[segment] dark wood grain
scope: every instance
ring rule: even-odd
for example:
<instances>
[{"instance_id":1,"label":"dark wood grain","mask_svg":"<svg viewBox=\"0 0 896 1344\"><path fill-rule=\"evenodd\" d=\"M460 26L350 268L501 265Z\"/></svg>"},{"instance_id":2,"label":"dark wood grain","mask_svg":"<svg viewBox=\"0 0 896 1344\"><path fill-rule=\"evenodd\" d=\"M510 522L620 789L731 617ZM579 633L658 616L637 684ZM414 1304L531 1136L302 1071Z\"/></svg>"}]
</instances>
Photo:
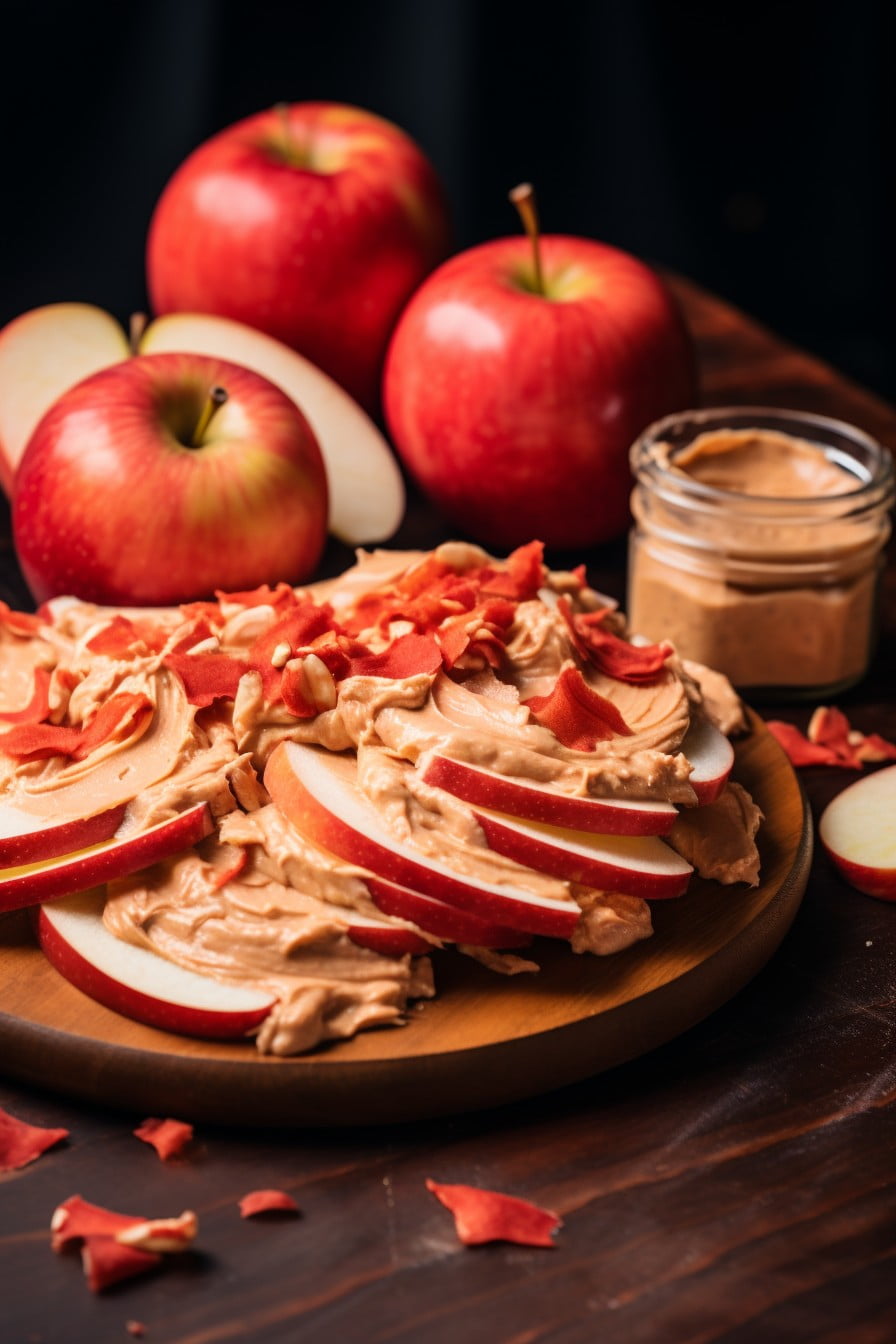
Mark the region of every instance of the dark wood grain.
<instances>
[{"instance_id":1,"label":"dark wood grain","mask_svg":"<svg viewBox=\"0 0 896 1344\"><path fill-rule=\"evenodd\" d=\"M286 1132L202 1127L190 1159L165 1165L129 1134L130 1119L8 1083L0 1084L0 1103L35 1122L71 1128L70 1144L2 1182L0 1199L0 1339L48 1344L124 1340L127 1319L145 1321L149 1344L255 1340L332 1344L554 1344L778 1344L889 1344L896 1335L896 1240L894 1234L896 908L852 892L817 856L805 899L789 934L764 972L706 1022L643 1058L539 1100L407 1128ZM786 404L842 415L896 447L896 416L889 408L689 285L677 283L700 348L706 401ZM199 1210L201 1251L164 1272L96 1300L86 1291L76 1260L50 1254L46 1227L54 1204L73 1193L141 1214ZM423 1188L426 1176L504 1189L556 1208L566 1220L552 1252L497 1246L465 1251L456 1243L449 1215ZM883 642L869 678L841 701L858 727L896 737L896 575L891 565L885 590ZM249 1189L270 1185L288 1187L305 1211L298 1223L241 1223L234 1202ZM817 768L800 773L814 814L853 776ZM623 591L623 547L589 556L592 573ZM410 514L402 544L429 543L440 531L419 507ZM805 725L810 710L771 706L764 712ZM24 596L7 551L3 579L11 593Z\"/></svg>"}]
</instances>

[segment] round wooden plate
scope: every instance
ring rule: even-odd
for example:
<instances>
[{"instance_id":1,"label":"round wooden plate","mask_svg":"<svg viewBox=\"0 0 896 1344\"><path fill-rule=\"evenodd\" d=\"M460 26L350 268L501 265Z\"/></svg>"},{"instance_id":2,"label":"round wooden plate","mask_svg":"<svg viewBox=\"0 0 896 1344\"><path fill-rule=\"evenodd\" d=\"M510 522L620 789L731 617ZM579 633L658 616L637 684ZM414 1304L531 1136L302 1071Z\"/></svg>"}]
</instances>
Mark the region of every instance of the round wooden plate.
<instances>
[{"instance_id":1,"label":"round wooden plate","mask_svg":"<svg viewBox=\"0 0 896 1344\"><path fill-rule=\"evenodd\" d=\"M539 941L532 952L543 967L539 975L497 976L451 951L434 956L438 998L414 1009L407 1027L374 1031L303 1057L284 1059L259 1056L251 1043L211 1043L161 1032L123 1018L83 996L55 972L35 946L24 914L0 919L0 1057L4 1074L105 1105L205 1122L316 1125L393 1122L464 1111L517 1100L579 1080L644 1053L689 1028L733 996L767 962L788 929L805 890L812 853L812 822L794 773L774 739L754 715L751 733L737 744L736 774L766 815L759 835L763 880L755 890L694 880L685 898L653 902L655 936L621 954L603 959L574 955L566 945Z\"/></svg>"}]
</instances>

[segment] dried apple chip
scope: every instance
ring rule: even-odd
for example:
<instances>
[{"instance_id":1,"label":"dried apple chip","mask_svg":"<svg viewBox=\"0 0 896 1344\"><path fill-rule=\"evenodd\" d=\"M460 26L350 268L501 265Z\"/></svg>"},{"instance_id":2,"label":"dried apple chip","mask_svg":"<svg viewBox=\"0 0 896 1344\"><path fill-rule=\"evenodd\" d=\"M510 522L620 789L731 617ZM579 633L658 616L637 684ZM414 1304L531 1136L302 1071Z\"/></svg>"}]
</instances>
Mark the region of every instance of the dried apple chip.
<instances>
[{"instance_id":1,"label":"dried apple chip","mask_svg":"<svg viewBox=\"0 0 896 1344\"><path fill-rule=\"evenodd\" d=\"M560 597L557 605L567 624L579 654L605 675L614 679L635 685L648 684L663 674L666 662L673 653L672 646L667 644L635 645L610 632L602 625L609 612L605 610L574 614L567 598Z\"/></svg>"},{"instance_id":2,"label":"dried apple chip","mask_svg":"<svg viewBox=\"0 0 896 1344\"><path fill-rule=\"evenodd\" d=\"M133 1131L134 1136L155 1148L160 1158L166 1160L181 1153L193 1137L193 1126L173 1119L152 1117L147 1119Z\"/></svg>"},{"instance_id":3,"label":"dried apple chip","mask_svg":"<svg viewBox=\"0 0 896 1344\"><path fill-rule=\"evenodd\" d=\"M31 1125L0 1108L0 1172L7 1172L21 1168L34 1161L50 1148L69 1137L69 1130L62 1128L45 1128Z\"/></svg>"},{"instance_id":4,"label":"dried apple chip","mask_svg":"<svg viewBox=\"0 0 896 1344\"><path fill-rule=\"evenodd\" d=\"M517 1197L465 1185L446 1185L427 1179L426 1186L454 1216L458 1238L465 1245L471 1246L499 1240L535 1247L553 1247L552 1233L562 1226L562 1219L554 1213Z\"/></svg>"},{"instance_id":5,"label":"dried apple chip","mask_svg":"<svg viewBox=\"0 0 896 1344\"><path fill-rule=\"evenodd\" d=\"M541 725L550 729L562 744L572 750L592 752L597 742L607 740L616 735L630 736L632 731L614 705L589 687L578 669L571 666L564 668L549 695L533 697L523 702Z\"/></svg>"},{"instance_id":6,"label":"dried apple chip","mask_svg":"<svg viewBox=\"0 0 896 1344\"><path fill-rule=\"evenodd\" d=\"M52 1249L58 1252L72 1242L92 1237L103 1237L113 1239L119 1232L145 1221L138 1216L126 1215L91 1203L74 1194L57 1207L51 1219Z\"/></svg>"},{"instance_id":7,"label":"dried apple chip","mask_svg":"<svg viewBox=\"0 0 896 1344\"><path fill-rule=\"evenodd\" d=\"M33 725L42 723L48 718L50 710L49 697L51 674L47 669L38 667L34 672L34 688L29 702L21 709L14 711L6 710L0 711L0 722L11 725Z\"/></svg>"},{"instance_id":8,"label":"dried apple chip","mask_svg":"<svg viewBox=\"0 0 896 1344\"><path fill-rule=\"evenodd\" d=\"M122 1245L113 1238L104 1236L92 1236L85 1239L81 1251L82 1265L91 1291L98 1293L115 1284L150 1271L162 1263L162 1257L158 1254L143 1251Z\"/></svg>"},{"instance_id":9,"label":"dried apple chip","mask_svg":"<svg viewBox=\"0 0 896 1344\"><path fill-rule=\"evenodd\" d=\"M438 645L431 635L411 633L401 636L380 653L369 653L351 659L351 674L355 676L370 676L399 679L421 674L434 674L442 665L442 655Z\"/></svg>"},{"instance_id":10,"label":"dried apple chip","mask_svg":"<svg viewBox=\"0 0 896 1344\"><path fill-rule=\"evenodd\" d=\"M297 1215L300 1211L296 1202L287 1192L277 1189L260 1189L248 1193L239 1200L239 1206L241 1217L245 1219L267 1213L285 1213Z\"/></svg>"},{"instance_id":11,"label":"dried apple chip","mask_svg":"<svg viewBox=\"0 0 896 1344\"><path fill-rule=\"evenodd\" d=\"M185 653L170 653L164 660L165 666L174 671L183 683L189 703L201 708L207 707L218 699L234 700L241 677L249 670L249 664L243 660L223 653L208 652L195 654Z\"/></svg>"}]
</instances>

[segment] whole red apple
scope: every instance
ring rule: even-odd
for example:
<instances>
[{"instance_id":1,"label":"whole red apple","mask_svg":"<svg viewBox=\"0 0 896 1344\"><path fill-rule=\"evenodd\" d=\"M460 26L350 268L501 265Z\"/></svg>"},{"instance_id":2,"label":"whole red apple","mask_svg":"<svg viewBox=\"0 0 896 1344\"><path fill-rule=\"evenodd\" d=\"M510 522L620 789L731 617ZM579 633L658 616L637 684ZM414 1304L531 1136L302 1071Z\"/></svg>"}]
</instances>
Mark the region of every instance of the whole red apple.
<instances>
[{"instance_id":1,"label":"whole red apple","mask_svg":"<svg viewBox=\"0 0 896 1344\"><path fill-rule=\"evenodd\" d=\"M495 240L446 261L417 291L397 326L386 360L383 407L397 451L419 484L452 522L489 546L509 549L535 537L556 548L579 548L614 538L626 529L631 481L627 452L639 432L654 419L694 403L695 382L692 346L674 302L659 278L636 258L609 246L575 237L547 236L540 240L540 276L536 274L530 243L524 237Z\"/></svg>"},{"instance_id":2,"label":"whole red apple","mask_svg":"<svg viewBox=\"0 0 896 1344\"><path fill-rule=\"evenodd\" d=\"M184 311L213 313L243 321L295 348L340 382L367 410L377 410L383 358L391 331L408 297L447 251L447 219L441 188L431 165L411 139L393 125L365 111L336 104L303 103L266 110L224 130L195 150L174 174L158 202L149 232L147 263L149 294L157 314Z\"/></svg>"},{"instance_id":3,"label":"whole red apple","mask_svg":"<svg viewBox=\"0 0 896 1344\"><path fill-rule=\"evenodd\" d=\"M170 604L211 594L215 589L242 590L282 579L297 582L307 577L319 559L327 529L327 485L321 453L307 421L289 397L260 375L224 361L193 354L166 354L140 356L92 375L61 396L39 422L28 443L17 472L13 514L15 544L25 577L38 602L64 592L104 604Z\"/></svg>"}]
</instances>

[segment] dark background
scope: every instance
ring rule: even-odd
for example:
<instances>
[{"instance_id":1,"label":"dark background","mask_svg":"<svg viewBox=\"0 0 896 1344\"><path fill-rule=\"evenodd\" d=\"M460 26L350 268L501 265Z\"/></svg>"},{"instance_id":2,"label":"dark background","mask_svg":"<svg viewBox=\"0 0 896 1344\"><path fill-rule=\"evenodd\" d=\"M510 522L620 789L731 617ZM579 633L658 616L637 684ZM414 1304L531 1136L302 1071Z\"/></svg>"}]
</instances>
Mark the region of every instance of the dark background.
<instances>
[{"instance_id":1,"label":"dark background","mask_svg":"<svg viewBox=\"0 0 896 1344\"><path fill-rule=\"evenodd\" d=\"M421 143L447 183L460 248L517 227L505 191L524 177L537 183L545 229L600 237L691 276L881 392L896 398L896 348L891 311L894 288L894 11L890 0L755 0L750 5L711 0L595 0L591 3L484 0L290 0L164 0L125 4L18 2L4 10L2 101L4 181L0 259L0 321L44 302L74 299L96 302L123 317L144 304L142 252L150 212L169 174L196 144L227 123L281 100L329 99L356 103L395 120Z\"/></svg>"}]
</instances>

